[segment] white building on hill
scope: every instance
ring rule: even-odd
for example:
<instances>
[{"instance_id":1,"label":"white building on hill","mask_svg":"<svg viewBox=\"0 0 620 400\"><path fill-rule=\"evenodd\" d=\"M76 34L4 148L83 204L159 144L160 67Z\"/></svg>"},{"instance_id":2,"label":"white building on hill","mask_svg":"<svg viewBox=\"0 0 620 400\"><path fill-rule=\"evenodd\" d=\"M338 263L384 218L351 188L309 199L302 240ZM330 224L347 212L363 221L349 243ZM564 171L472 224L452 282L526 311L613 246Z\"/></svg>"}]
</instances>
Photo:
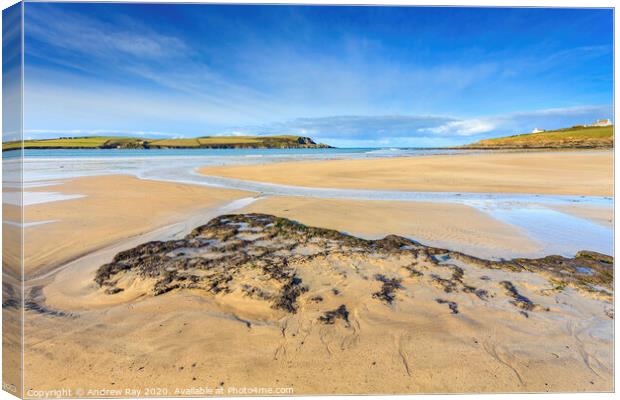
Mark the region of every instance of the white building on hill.
<instances>
[{"instance_id":1,"label":"white building on hill","mask_svg":"<svg viewBox=\"0 0 620 400\"><path fill-rule=\"evenodd\" d=\"M533 133L539 133L544 132L544 129L535 128L530 132Z\"/></svg>"},{"instance_id":2,"label":"white building on hill","mask_svg":"<svg viewBox=\"0 0 620 400\"><path fill-rule=\"evenodd\" d=\"M599 127L608 126L612 125L611 121L608 119L601 119L603 120L598 120L590 126L594 126Z\"/></svg>"}]
</instances>

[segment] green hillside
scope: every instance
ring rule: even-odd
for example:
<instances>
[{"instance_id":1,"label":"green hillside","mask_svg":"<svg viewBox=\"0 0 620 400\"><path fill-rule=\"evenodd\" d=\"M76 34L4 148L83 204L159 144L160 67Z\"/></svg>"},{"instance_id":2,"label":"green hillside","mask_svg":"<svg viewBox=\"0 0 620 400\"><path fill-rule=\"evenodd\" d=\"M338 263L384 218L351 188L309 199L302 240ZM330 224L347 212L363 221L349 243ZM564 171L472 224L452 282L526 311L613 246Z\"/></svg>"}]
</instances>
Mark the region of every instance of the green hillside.
<instances>
[{"instance_id":1,"label":"green hillside","mask_svg":"<svg viewBox=\"0 0 620 400\"><path fill-rule=\"evenodd\" d=\"M599 127L591 127L577 126L575 127L541 132L516 135L498 138L481 140L475 143L463 146L467 148L496 149L525 148L613 148L613 126Z\"/></svg>"},{"instance_id":2,"label":"green hillside","mask_svg":"<svg viewBox=\"0 0 620 400\"><path fill-rule=\"evenodd\" d=\"M181 148L328 148L328 145L315 143L311 138L298 136L221 136L180 139L150 139L119 137L105 137L101 136L91 137L72 137L38 140L25 140L22 146L26 149L158 149ZM3 151L19 149L23 143L18 141L3 143Z\"/></svg>"}]
</instances>

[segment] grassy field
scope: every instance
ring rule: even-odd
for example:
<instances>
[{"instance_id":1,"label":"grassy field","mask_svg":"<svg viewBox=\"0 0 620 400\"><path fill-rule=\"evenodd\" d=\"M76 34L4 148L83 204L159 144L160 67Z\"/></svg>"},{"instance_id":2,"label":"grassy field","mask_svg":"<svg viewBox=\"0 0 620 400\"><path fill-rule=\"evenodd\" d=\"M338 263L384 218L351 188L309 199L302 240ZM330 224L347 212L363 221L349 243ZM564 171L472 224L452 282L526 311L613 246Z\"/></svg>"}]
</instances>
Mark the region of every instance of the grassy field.
<instances>
[{"instance_id":1,"label":"grassy field","mask_svg":"<svg viewBox=\"0 0 620 400\"><path fill-rule=\"evenodd\" d=\"M102 149L161 148L313 148L330 147L322 144L317 144L309 138L294 136L223 136L180 139L148 139L121 137L108 137L99 136L95 137L76 137L39 140L25 140L22 145L26 149L60 149L64 148L75 149L93 149L98 148ZM3 151L19 149L22 142L8 142L3 144Z\"/></svg>"},{"instance_id":2,"label":"grassy field","mask_svg":"<svg viewBox=\"0 0 620 400\"><path fill-rule=\"evenodd\" d=\"M491 139L486 139L464 146L470 148L609 148L613 147L613 126L605 127L576 127L536 133L523 134Z\"/></svg>"},{"instance_id":3,"label":"grassy field","mask_svg":"<svg viewBox=\"0 0 620 400\"><path fill-rule=\"evenodd\" d=\"M39 140L34 140L24 141L24 145L27 145L32 148L49 148L65 146L69 141L66 139L59 138L61 139ZM91 137L89 138L78 138L71 140L72 145L85 148L98 148L111 138L97 137ZM20 148L21 142L9 142L7 143L3 143L3 150Z\"/></svg>"},{"instance_id":4,"label":"grassy field","mask_svg":"<svg viewBox=\"0 0 620 400\"><path fill-rule=\"evenodd\" d=\"M74 138L62 138L39 140L25 140L23 143L25 148L35 149L56 148L98 148L124 146L139 145L144 141L140 139L121 137L78 137ZM3 151L8 150L17 149L21 146L21 142L8 142L3 144Z\"/></svg>"}]
</instances>

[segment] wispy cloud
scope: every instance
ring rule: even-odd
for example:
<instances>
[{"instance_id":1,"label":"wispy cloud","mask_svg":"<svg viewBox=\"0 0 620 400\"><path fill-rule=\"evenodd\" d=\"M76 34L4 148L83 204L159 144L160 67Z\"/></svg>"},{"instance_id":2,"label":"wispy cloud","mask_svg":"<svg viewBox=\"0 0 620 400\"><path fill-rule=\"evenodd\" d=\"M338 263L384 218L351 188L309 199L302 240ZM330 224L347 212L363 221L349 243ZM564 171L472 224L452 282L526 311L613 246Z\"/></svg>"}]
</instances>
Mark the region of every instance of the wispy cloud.
<instances>
[{"instance_id":1,"label":"wispy cloud","mask_svg":"<svg viewBox=\"0 0 620 400\"><path fill-rule=\"evenodd\" d=\"M54 130L73 130L146 131L185 132L189 135L205 135L222 129L223 126L229 126L231 121L228 108L216 104L197 103L183 96L151 90L126 87L116 84L95 83L74 76L71 87L62 84L72 77L63 73L41 73L33 66L29 71L25 94L25 129L45 131ZM246 124L255 122L252 118L238 118Z\"/></svg>"},{"instance_id":2,"label":"wispy cloud","mask_svg":"<svg viewBox=\"0 0 620 400\"><path fill-rule=\"evenodd\" d=\"M87 54L90 59L94 58L108 60L114 59L120 61L125 57L139 58L145 60L173 59L178 56L187 53L189 49L183 41L176 37L161 34L133 20L122 21L117 19L114 24L80 14L60 10L53 7L28 9L28 28L27 35L34 40L51 44L57 49L64 49L69 55Z\"/></svg>"},{"instance_id":3,"label":"wispy cloud","mask_svg":"<svg viewBox=\"0 0 620 400\"><path fill-rule=\"evenodd\" d=\"M375 139L390 136L406 136L413 135L421 129L436 126L453 120L454 118L438 116L409 116L390 115L386 116L338 116L311 118L301 118L270 124L238 128L237 132L251 132L257 134L281 134L289 132L294 132L299 134L314 135L320 137L337 137L343 139L353 139L363 137L369 139Z\"/></svg>"},{"instance_id":4,"label":"wispy cloud","mask_svg":"<svg viewBox=\"0 0 620 400\"><path fill-rule=\"evenodd\" d=\"M582 104L604 104L612 99L606 64L611 65L611 46L603 35L574 38L572 33L551 30L544 41L525 35L509 46L492 35L523 31L519 24L506 31L495 19L486 22L495 30L474 26L464 30L474 36L458 38L462 29L451 29L456 19L444 15L442 25L415 25L416 12L384 20L385 15L373 15L372 23L363 16L367 8L348 9L342 25L327 26L325 18L334 8L322 15L319 8L301 8L277 15L275 7L250 15L217 6L191 16L187 9L175 8L170 17L155 5L145 13L117 5L90 10L83 6L32 3L28 12L25 125L33 135L44 136L53 132L112 133L126 134L157 133L174 136L266 134L304 134L335 145L438 145L457 144L490 135L525 132L535 128L555 128L611 116L611 106L575 106ZM385 21L399 21L394 27ZM519 109L540 111L514 112Z\"/></svg>"},{"instance_id":5,"label":"wispy cloud","mask_svg":"<svg viewBox=\"0 0 620 400\"><path fill-rule=\"evenodd\" d=\"M180 37L159 33L145 26L139 21L128 17L118 18L111 24L94 18L49 7L29 12L27 40L33 40L32 45L27 47L27 55L45 60L53 65L81 71L80 75L91 76L102 83L115 85L104 78L121 76L138 78L166 89L192 97L195 104L203 104L205 108L219 107L232 116L250 116L269 111L269 104L261 93L239 84L217 73L198 57L197 50ZM60 76L50 71L46 83L65 83L54 79ZM36 73L37 77L46 78L40 68ZM33 83L31 90L36 92L37 88ZM36 46L37 42L45 46Z\"/></svg>"},{"instance_id":6,"label":"wispy cloud","mask_svg":"<svg viewBox=\"0 0 620 400\"><path fill-rule=\"evenodd\" d=\"M496 128L496 125L489 120L481 119L470 119L466 120L461 120L451 121L441 125L428 128L423 128L418 131L423 132L428 132L439 135L446 135L469 136L482 133L489 132Z\"/></svg>"},{"instance_id":7,"label":"wispy cloud","mask_svg":"<svg viewBox=\"0 0 620 400\"><path fill-rule=\"evenodd\" d=\"M440 107L455 107L449 104L475 87L486 86L493 80L528 73L534 69L548 69L572 56L581 57L606 51L604 46L590 46L546 54L544 58L528 57L520 59L486 51L473 58L458 58L442 63L427 63L420 59L403 62L385 56L388 51L380 40L371 41L365 37L347 37L333 42L338 51L318 52L313 48L294 45L289 41L270 42L255 38L238 50L231 48L226 52L227 64L216 68L210 60L215 57L203 57L214 47L190 42L181 36L156 30L144 22L122 14L109 16L104 20L91 16L52 7L37 6L28 13L30 21L27 36L33 43L27 48L30 56L46 60L49 64L72 69L107 84L114 84L109 78L130 77L153 84L165 91L181 94L206 108L221 108L219 115L227 115L233 124L253 119L262 123L304 116L318 117L333 114L371 114L380 113L399 114L424 113ZM458 104L467 107L468 102L459 100Z\"/></svg>"},{"instance_id":8,"label":"wispy cloud","mask_svg":"<svg viewBox=\"0 0 620 400\"><path fill-rule=\"evenodd\" d=\"M318 140L332 145L348 147L365 146L371 147L402 146L448 146L472 142L480 138L528 132L535 128L552 129L590 123L597 119L609 118L613 115L611 106L582 106L576 107L537 110L471 118L459 118L452 116L426 115L412 116L391 115L383 116L337 116L313 118L300 118L267 124L230 127L213 132L198 133L192 130L182 131L156 131L104 129L54 129L27 129L23 137L32 139L65 136L126 136L160 138L180 138L200 135L227 136L293 134L312 137Z\"/></svg>"},{"instance_id":9,"label":"wispy cloud","mask_svg":"<svg viewBox=\"0 0 620 400\"><path fill-rule=\"evenodd\" d=\"M3 47L2 72L2 101L3 99L2 108L3 115L2 128L2 134L3 140L8 141L19 140L22 127L22 122L21 118L22 110L22 74L23 72L21 64L21 4L16 4L2 12L3 23L2 28L2 43Z\"/></svg>"},{"instance_id":10,"label":"wispy cloud","mask_svg":"<svg viewBox=\"0 0 620 400\"><path fill-rule=\"evenodd\" d=\"M420 131L444 135L470 136L478 134L491 133L524 133L536 128L552 129L590 123L599 118L609 118L614 114L611 106L600 105L598 106L578 106L574 107L545 109L525 112L517 112L498 115L453 121L436 127L424 128Z\"/></svg>"},{"instance_id":11,"label":"wispy cloud","mask_svg":"<svg viewBox=\"0 0 620 400\"><path fill-rule=\"evenodd\" d=\"M459 118L452 116L425 115L415 116L338 116L315 118L299 118L293 120L258 126L235 127L231 132L248 135L285 134L307 135L337 145L351 145L357 143L382 146L409 145L416 146L438 146L442 144L462 144L484 137L496 135L507 135L528 132L535 128L553 129L588 123L601 118L610 118L613 114L612 106L585 106L537 110L471 118Z\"/></svg>"}]
</instances>

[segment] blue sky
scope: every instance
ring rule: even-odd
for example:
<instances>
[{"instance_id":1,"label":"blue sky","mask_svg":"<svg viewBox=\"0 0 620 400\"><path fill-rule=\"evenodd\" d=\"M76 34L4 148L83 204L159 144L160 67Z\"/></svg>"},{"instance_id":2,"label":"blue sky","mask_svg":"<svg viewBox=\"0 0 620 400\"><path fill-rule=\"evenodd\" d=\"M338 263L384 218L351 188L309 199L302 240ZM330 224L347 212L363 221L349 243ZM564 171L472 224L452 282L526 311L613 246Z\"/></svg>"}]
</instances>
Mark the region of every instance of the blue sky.
<instances>
[{"instance_id":1,"label":"blue sky","mask_svg":"<svg viewBox=\"0 0 620 400\"><path fill-rule=\"evenodd\" d=\"M22 54L21 5L14 5L2 11L2 50L3 54L2 61L2 109L3 113L2 124L2 129L3 141L7 141L20 140L22 128L21 121L22 109L21 86L22 70L21 66Z\"/></svg>"},{"instance_id":2,"label":"blue sky","mask_svg":"<svg viewBox=\"0 0 620 400\"><path fill-rule=\"evenodd\" d=\"M301 134L337 146L439 146L466 143L485 137L525 132L537 128L551 129L612 117L613 89L613 13L606 9L506 9L462 8L172 5L120 4L59 4L27 3L25 19L25 77L25 137L51 137L63 135L116 134L181 137L240 134Z\"/></svg>"}]
</instances>

